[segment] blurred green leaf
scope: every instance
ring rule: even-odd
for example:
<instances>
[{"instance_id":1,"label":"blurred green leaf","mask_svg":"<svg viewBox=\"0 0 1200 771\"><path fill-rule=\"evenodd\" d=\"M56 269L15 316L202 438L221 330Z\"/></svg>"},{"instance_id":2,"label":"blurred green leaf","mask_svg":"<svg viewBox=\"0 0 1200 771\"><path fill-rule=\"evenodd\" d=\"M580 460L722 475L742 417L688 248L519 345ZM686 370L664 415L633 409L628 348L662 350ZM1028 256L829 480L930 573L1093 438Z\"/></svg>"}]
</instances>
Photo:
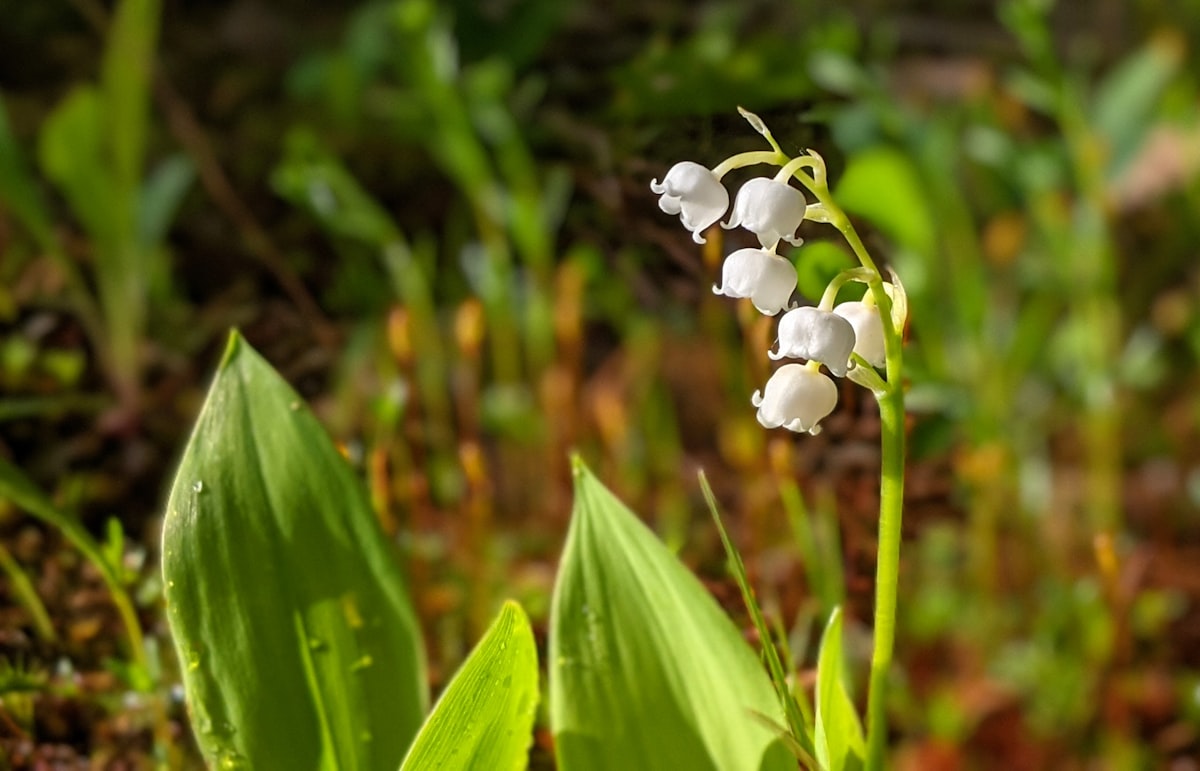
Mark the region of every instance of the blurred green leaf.
<instances>
[{"instance_id":1,"label":"blurred green leaf","mask_svg":"<svg viewBox=\"0 0 1200 771\"><path fill-rule=\"evenodd\" d=\"M48 612L26 570L12 556L6 547L0 542L0 571L7 580L8 591L12 600L27 613L37 635L41 640L52 643L56 641L57 636ZM8 690L0 683L0 694Z\"/></svg>"},{"instance_id":2,"label":"blurred green leaf","mask_svg":"<svg viewBox=\"0 0 1200 771\"><path fill-rule=\"evenodd\" d=\"M152 79L161 8L159 0L122 0L113 15L102 66L102 85L104 108L105 136L109 146L111 167L116 188L109 193L132 197L140 182L148 125L149 92Z\"/></svg>"},{"instance_id":3,"label":"blurred green leaf","mask_svg":"<svg viewBox=\"0 0 1200 771\"><path fill-rule=\"evenodd\" d=\"M51 218L26 164L16 137L12 130L4 103L0 99L0 199L44 249L53 239Z\"/></svg>"},{"instance_id":4,"label":"blurred green leaf","mask_svg":"<svg viewBox=\"0 0 1200 771\"><path fill-rule=\"evenodd\" d=\"M298 127L289 132L285 142L285 156L272 173L271 184L278 194L309 213L331 234L360 241L370 246L381 247L402 239L399 230L390 216L339 161L322 146L319 139L310 131Z\"/></svg>"},{"instance_id":5,"label":"blurred green leaf","mask_svg":"<svg viewBox=\"0 0 1200 771\"><path fill-rule=\"evenodd\" d=\"M112 196L112 176L104 160L103 136L105 106L97 89L87 85L75 87L55 108L43 124L39 137L39 160L43 171L61 190L75 214L93 237L103 241L110 241L114 228L114 200Z\"/></svg>"},{"instance_id":6,"label":"blurred green leaf","mask_svg":"<svg viewBox=\"0 0 1200 771\"><path fill-rule=\"evenodd\" d=\"M936 230L923 184L913 163L901 152L893 148L880 146L857 154L851 158L835 192L836 201L847 211L866 218L899 245L923 255L931 254L936 244Z\"/></svg>"},{"instance_id":7,"label":"blurred green leaf","mask_svg":"<svg viewBox=\"0 0 1200 771\"><path fill-rule=\"evenodd\" d=\"M515 602L509 601L448 686L420 731L403 763L402 771L493 769L497 771L525 769L539 694L537 652L532 630L524 610Z\"/></svg>"},{"instance_id":8,"label":"blurred green leaf","mask_svg":"<svg viewBox=\"0 0 1200 771\"><path fill-rule=\"evenodd\" d=\"M542 53L547 43L562 21L577 3L570 0L526 0L522 2L490 6L473 0L452 0L456 37L463 51L464 58L472 62L491 55L521 67Z\"/></svg>"},{"instance_id":9,"label":"blurred green leaf","mask_svg":"<svg viewBox=\"0 0 1200 771\"><path fill-rule=\"evenodd\" d=\"M740 105L753 109L762 109L781 103L802 100L814 93L814 86L807 69L797 63L804 55L793 38L776 33L741 39L738 32L748 12L745 6L734 4L705 5L697 11L698 23L696 32L686 40L676 43L661 37L653 39L645 51L612 74L617 87L615 105L620 112L631 117L707 115L731 112Z\"/></svg>"},{"instance_id":10,"label":"blurred green leaf","mask_svg":"<svg viewBox=\"0 0 1200 771\"><path fill-rule=\"evenodd\" d=\"M843 668L842 615L840 608L832 613L823 636L818 657L816 721L816 747L818 759L823 768L833 771L852 771L861 768L865 752L863 733L857 712L845 686Z\"/></svg>"},{"instance_id":11,"label":"blurred green leaf","mask_svg":"<svg viewBox=\"0 0 1200 771\"><path fill-rule=\"evenodd\" d=\"M1155 38L1141 49L1125 59L1099 85L1096 91L1092 113L1092 125L1109 143L1108 177L1113 178L1120 174L1136 154L1154 118L1153 111L1171 80L1179 70L1182 57L1182 47L1179 40L1171 36Z\"/></svg>"},{"instance_id":12,"label":"blurred green leaf","mask_svg":"<svg viewBox=\"0 0 1200 771\"><path fill-rule=\"evenodd\" d=\"M202 750L217 767L396 770L422 719L427 698L420 633L401 575L360 483L298 396L254 350L234 333L181 463L168 504L163 537L163 571L170 624L184 672L192 722Z\"/></svg>"},{"instance_id":13,"label":"blurred green leaf","mask_svg":"<svg viewBox=\"0 0 1200 771\"><path fill-rule=\"evenodd\" d=\"M195 179L195 169L190 159L183 155L173 155L158 164L145 181L141 189L138 211L138 237L143 249L150 249L162 243L184 197Z\"/></svg>"},{"instance_id":14,"label":"blurred green leaf","mask_svg":"<svg viewBox=\"0 0 1200 771\"><path fill-rule=\"evenodd\" d=\"M855 267L858 263L845 250L831 241L811 241L796 249L790 250L789 258L796 267L798 280L797 287L800 294L807 299L816 302L821 298L830 281L841 271Z\"/></svg>"},{"instance_id":15,"label":"blurred green leaf","mask_svg":"<svg viewBox=\"0 0 1200 771\"><path fill-rule=\"evenodd\" d=\"M782 724L783 716L769 680L755 654L704 587L650 531L576 460L574 510L555 588L550 631L550 709L559 765L562 770L648 768L732 771L736 769L794 769L797 761L753 713Z\"/></svg>"},{"instance_id":16,"label":"blurred green leaf","mask_svg":"<svg viewBox=\"0 0 1200 771\"><path fill-rule=\"evenodd\" d=\"M114 517L109 517L106 522L105 539L101 545L104 557L112 571L124 583L128 583L129 576L124 564L125 535L120 521Z\"/></svg>"}]
</instances>

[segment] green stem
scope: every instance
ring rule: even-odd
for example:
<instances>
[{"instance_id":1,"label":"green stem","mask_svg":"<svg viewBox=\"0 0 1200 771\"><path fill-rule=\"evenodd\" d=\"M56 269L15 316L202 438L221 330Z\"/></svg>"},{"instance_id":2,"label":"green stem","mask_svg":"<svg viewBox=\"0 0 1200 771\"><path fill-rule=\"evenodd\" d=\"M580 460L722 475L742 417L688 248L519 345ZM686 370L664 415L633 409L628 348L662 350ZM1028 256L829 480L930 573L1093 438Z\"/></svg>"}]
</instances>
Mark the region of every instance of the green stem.
<instances>
[{"instance_id":1,"label":"green stem","mask_svg":"<svg viewBox=\"0 0 1200 771\"><path fill-rule=\"evenodd\" d=\"M899 346L889 346L888 354L889 390L879 398L881 421L881 446L882 452L880 514L873 649L869 682L867 721L868 756L866 766L867 771L877 771L883 768L887 736L886 694L888 673L892 661L894 646L903 499L905 452L905 437L903 391L891 377L892 371L898 371L900 360Z\"/></svg>"},{"instance_id":2,"label":"green stem","mask_svg":"<svg viewBox=\"0 0 1200 771\"><path fill-rule=\"evenodd\" d=\"M866 771L879 771L884 768L887 742L887 682L894 649L903 499L906 436L902 371L902 330L897 329L891 313L891 300L885 292L881 275L849 219L833 201L827 189L800 172L795 176L814 193L830 213L830 221L843 235L863 266L873 274L867 283L879 309L885 337L886 367L886 388L876 392L881 418L881 475L879 536L877 562L874 640L868 690Z\"/></svg>"}]
</instances>

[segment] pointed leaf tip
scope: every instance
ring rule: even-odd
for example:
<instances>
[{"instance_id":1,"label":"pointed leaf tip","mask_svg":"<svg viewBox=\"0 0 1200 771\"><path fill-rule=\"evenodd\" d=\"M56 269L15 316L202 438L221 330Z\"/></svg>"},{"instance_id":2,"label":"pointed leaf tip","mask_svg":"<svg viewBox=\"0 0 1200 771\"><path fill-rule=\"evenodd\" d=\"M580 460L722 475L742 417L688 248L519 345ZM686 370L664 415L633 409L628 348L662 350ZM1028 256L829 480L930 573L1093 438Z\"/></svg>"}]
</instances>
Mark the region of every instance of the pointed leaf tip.
<instances>
[{"instance_id":1,"label":"pointed leaf tip","mask_svg":"<svg viewBox=\"0 0 1200 771\"><path fill-rule=\"evenodd\" d=\"M230 329L227 339L226 345L218 366L218 371L223 370L229 366L243 344L248 345L238 329L235 327Z\"/></svg>"},{"instance_id":2,"label":"pointed leaf tip","mask_svg":"<svg viewBox=\"0 0 1200 771\"><path fill-rule=\"evenodd\" d=\"M526 612L516 601L505 602L495 620L450 682L410 748L401 771L435 768L452 771L480 768L516 771L526 767L539 694L536 644Z\"/></svg>"},{"instance_id":3,"label":"pointed leaf tip","mask_svg":"<svg viewBox=\"0 0 1200 771\"><path fill-rule=\"evenodd\" d=\"M570 457L570 461L572 476L577 482L584 476L591 476L590 470L578 452L571 452Z\"/></svg>"}]
</instances>

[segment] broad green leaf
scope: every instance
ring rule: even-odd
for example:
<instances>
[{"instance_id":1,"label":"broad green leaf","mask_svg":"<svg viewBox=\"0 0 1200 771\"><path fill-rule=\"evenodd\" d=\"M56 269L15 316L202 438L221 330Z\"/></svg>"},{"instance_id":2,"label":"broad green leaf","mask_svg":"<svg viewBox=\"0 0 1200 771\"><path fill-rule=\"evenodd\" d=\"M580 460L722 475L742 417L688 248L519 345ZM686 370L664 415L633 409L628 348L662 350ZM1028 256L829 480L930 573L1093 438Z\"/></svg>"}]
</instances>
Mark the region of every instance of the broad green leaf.
<instances>
[{"instance_id":1,"label":"broad green leaf","mask_svg":"<svg viewBox=\"0 0 1200 771\"><path fill-rule=\"evenodd\" d=\"M491 771L516 771L526 768L538 698L538 666L536 646L528 618L519 604L509 601L441 696L405 758L402 771L487 769Z\"/></svg>"},{"instance_id":2,"label":"broad green leaf","mask_svg":"<svg viewBox=\"0 0 1200 771\"><path fill-rule=\"evenodd\" d=\"M829 771L854 771L861 768L865 752L864 738L859 718L845 685L843 671L842 616L840 608L833 611L823 636L818 657L817 684L816 745L819 764Z\"/></svg>"},{"instance_id":3,"label":"broad green leaf","mask_svg":"<svg viewBox=\"0 0 1200 771\"><path fill-rule=\"evenodd\" d=\"M204 754L218 767L396 771L421 722L427 700L420 632L395 557L374 516L363 487L299 397L247 343L234 332L187 447L169 499L163 534L163 570L169 622L182 665L192 723Z\"/></svg>"},{"instance_id":4,"label":"broad green leaf","mask_svg":"<svg viewBox=\"0 0 1200 771\"><path fill-rule=\"evenodd\" d=\"M835 199L846 211L864 217L899 245L921 254L929 255L935 246L936 232L924 187L912 162L901 151L888 147L878 147L855 154L851 159L835 190Z\"/></svg>"},{"instance_id":5,"label":"broad green leaf","mask_svg":"<svg viewBox=\"0 0 1200 771\"><path fill-rule=\"evenodd\" d=\"M796 761L755 713L781 724L785 721L768 678L754 652L704 587L633 514L576 461L574 510L554 592L549 647L551 722L561 771L628 769L679 769L721 771L795 769Z\"/></svg>"}]
</instances>

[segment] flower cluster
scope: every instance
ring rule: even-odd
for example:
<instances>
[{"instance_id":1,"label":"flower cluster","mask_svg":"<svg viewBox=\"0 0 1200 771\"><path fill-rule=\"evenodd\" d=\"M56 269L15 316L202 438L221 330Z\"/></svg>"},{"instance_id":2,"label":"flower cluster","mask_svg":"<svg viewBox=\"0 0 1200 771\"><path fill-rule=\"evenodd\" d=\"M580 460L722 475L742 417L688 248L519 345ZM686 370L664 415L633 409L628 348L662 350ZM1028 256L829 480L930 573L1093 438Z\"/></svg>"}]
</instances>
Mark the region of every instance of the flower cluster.
<instances>
[{"instance_id":1,"label":"flower cluster","mask_svg":"<svg viewBox=\"0 0 1200 771\"><path fill-rule=\"evenodd\" d=\"M870 277L879 278L873 267L846 272L833 281L818 306L796 307L791 300L797 286L796 266L776 252L780 241L800 245L796 232L805 219L829 223L832 211L819 201L826 200L823 161L813 153L792 159L784 155L756 115L744 114L772 145L776 152L742 153L711 169L689 160L672 166L660 183L655 179L650 186L665 213L678 215L697 243L705 243L702 233L727 213L730 197L721 179L731 169L761 163L772 163L782 168L774 177L756 177L743 184L735 197L731 213L723 228L743 227L757 237L760 247L738 249L726 257L715 293L734 298L748 298L759 312L772 316L784 312L778 324L778 346L767 354L772 359L803 359L806 363L784 363L752 397L759 422L766 428L782 427L797 432L818 433L821 421L835 408L839 391L833 380L821 370L822 365L832 374L872 387L882 382L872 369L886 366L884 326L880 310L869 291L864 300L834 304L838 290L848 279L870 283ZM802 191L790 183L795 175L821 200L809 205ZM889 299L895 294L895 284L880 284ZM796 171L812 167L811 176Z\"/></svg>"}]
</instances>

